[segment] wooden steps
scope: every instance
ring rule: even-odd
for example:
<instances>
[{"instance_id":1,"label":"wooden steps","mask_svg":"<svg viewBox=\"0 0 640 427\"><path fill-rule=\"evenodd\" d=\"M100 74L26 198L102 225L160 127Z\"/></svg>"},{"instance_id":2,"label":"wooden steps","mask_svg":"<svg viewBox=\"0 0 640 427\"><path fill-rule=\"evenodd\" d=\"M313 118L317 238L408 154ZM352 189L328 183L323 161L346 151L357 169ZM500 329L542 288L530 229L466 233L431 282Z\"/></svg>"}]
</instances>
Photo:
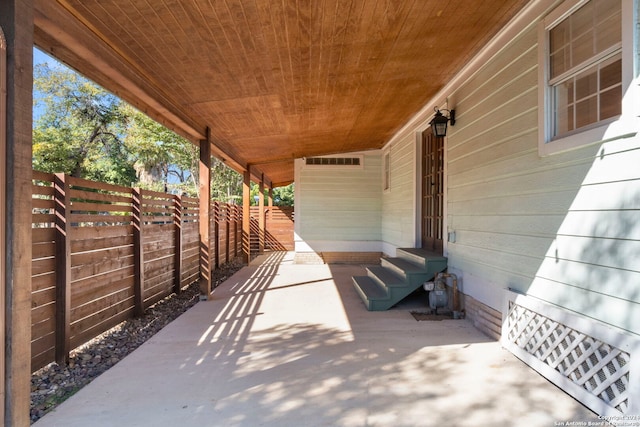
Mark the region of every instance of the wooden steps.
<instances>
[{"instance_id":1,"label":"wooden steps","mask_svg":"<svg viewBox=\"0 0 640 427\"><path fill-rule=\"evenodd\" d=\"M383 311L389 309L417 289L426 281L430 280L438 273L446 269L448 260L444 256L416 248L397 249L397 258L382 258L380 266L372 266L367 268L367 276L353 276L354 289L359 294L369 311Z\"/></svg>"}]
</instances>

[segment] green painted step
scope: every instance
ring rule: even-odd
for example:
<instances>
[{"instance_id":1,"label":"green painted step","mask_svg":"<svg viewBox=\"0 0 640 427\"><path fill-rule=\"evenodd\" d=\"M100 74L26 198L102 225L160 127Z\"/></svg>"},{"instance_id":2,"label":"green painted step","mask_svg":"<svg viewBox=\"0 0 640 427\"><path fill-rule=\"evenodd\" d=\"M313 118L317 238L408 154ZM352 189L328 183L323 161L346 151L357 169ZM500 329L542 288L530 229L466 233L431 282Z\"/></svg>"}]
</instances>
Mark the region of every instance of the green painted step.
<instances>
[{"instance_id":1,"label":"green painted step","mask_svg":"<svg viewBox=\"0 0 640 427\"><path fill-rule=\"evenodd\" d=\"M397 249L397 258L382 258L380 266L372 266L367 268L367 276L353 276L354 288L365 304L368 311L383 311L389 309L417 289L426 281L430 280L438 273L445 270L447 266L447 258L441 255L428 252L421 249Z\"/></svg>"},{"instance_id":2,"label":"green painted step","mask_svg":"<svg viewBox=\"0 0 640 427\"><path fill-rule=\"evenodd\" d=\"M427 268L427 264L441 263L446 266L447 258L440 254L430 251L425 250L420 248L404 248L397 250L397 258L400 258L409 261Z\"/></svg>"},{"instance_id":3,"label":"green painted step","mask_svg":"<svg viewBox=\"0 0 640 427\"><path fill-rule=\"evenodd\" d=\"M368 276L354 276L353 280L356 291L364 302L368 311L382 311L387 309L390 299L386 289L375 280Z\"/></svg>"}]
</instances>

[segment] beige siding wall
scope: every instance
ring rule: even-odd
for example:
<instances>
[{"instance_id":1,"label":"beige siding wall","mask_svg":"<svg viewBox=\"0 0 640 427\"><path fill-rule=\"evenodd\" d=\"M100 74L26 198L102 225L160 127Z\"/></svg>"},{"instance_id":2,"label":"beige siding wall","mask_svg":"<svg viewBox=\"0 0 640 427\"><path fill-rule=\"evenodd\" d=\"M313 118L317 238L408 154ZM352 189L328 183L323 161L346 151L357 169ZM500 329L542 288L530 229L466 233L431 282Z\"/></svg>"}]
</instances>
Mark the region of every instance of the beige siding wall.
<instances>
[{"instance_id":1,"label":"beige siding wall","mask_svg":"<svg viewBox=\"0 0 640 427\"><path fill-rule=\"evenodd\" d=\"M326 246L319 250L359 250L339 242L375 242L375 249L380 251L381 228L382 162L380 152L376 151L364 154L362 168L355 167L351 168L326 166L322 167L305 167L300 159L296 164L296 227L297 239L311 244L315 242L334 242L333 246Z\"/></svg>"},{"instance_id":2,"label":"beige siding wall","mask_svg":"<svg viewBox=\"0 0 640 427\"><path fill-rule=\"evenodd\" d=\"M390 155L390 189L382 194L382 237L384 244L383 251L389 255L394 256L396 247L415 247L415 209L416 203L415 196L416 165L417 146L415 136L410 135L386 148Z\"/></svg>"},{"instance_id":3,"label":"beige siding wall","mask_svg":"<svg viewBox=\"0 0 640 427\"><path fill-rule=\"evenodd\" d=\"M502 289L511 288L635 333L640 332L640 179L640 141L635 137L594 144L564 153L540 158L537 148L538 130L537 33L534 27L516 39L471 79L452 93L450 98L455 100L457 122L448 137L448 225L456 234L456 242L448 245L450 267L464 277L463 291L499 310L502 302Z\"/></svg>"}]
</instances>

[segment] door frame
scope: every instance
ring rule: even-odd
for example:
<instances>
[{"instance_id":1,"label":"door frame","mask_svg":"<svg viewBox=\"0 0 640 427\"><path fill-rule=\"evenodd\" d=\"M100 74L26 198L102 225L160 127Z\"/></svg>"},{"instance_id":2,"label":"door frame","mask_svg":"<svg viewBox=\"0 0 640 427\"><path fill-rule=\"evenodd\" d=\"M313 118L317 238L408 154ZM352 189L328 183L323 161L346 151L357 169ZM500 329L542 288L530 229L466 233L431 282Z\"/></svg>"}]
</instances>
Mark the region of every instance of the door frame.
<instances>
[{"instance_id":1,"label":"door frame","mask_svg":"<svg viewBox=\"0 0 640 427\"><path fill-rule=\"evenodd\" d=\"M422 183L422 167L423 145L422 140L424 132L430 131L431 127L427 127L415 132L415 160L414 181L415 187L414 192L415 220L415 232L414 247L419 248L422 246ZM444 257L448 255L449 234L450 228L449 224L448 207L448 137L444 137L443 168L443 253Z\"/></svg>"}]
</instances>

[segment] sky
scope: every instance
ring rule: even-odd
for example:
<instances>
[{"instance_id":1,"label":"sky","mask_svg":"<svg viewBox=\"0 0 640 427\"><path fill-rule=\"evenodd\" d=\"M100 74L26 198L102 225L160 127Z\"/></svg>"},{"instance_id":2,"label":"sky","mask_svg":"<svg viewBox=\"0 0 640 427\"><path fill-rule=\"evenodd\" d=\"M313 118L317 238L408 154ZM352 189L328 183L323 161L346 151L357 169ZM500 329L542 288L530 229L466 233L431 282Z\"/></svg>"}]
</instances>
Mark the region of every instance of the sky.
<instances>
[{"instance_id":1,"label":"sky","mask_svg":"<svg viewBox=\"0 0 640 427\"><path fill-rule=\"evenodd\" d=\"M37 64L48 62L55 63L57 64L58 62L40 50L34 47L33 50L34 62L34 66Z\"/></svg>"},{"instance_id":2,"label":"sky","mask_svg":"<svg viewBox=\"0 0 640 427\"><path fill-rule=\"evenodd\" d=\"M39 64L47 63L52 67L61 66L62 64L56 60L35 47L33 49L33 63L34 67ZM38 107L34 106L33 111L33 118L34 122L39 118L42 112L43 107L41 106Z\"/></svg>"}]
</instances>

